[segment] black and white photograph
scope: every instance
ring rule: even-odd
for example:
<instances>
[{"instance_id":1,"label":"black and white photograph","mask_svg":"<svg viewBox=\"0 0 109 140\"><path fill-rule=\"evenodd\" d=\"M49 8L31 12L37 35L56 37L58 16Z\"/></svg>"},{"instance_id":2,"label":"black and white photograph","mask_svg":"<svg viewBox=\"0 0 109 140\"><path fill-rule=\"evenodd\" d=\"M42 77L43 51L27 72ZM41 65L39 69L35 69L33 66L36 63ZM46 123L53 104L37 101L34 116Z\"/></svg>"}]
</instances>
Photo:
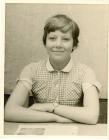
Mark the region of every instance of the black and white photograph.
<instances>
[{"instance_id":1,"label":"black and white photograph","mask_svg":"<svg viewBox=\"0 0 109 140\"><path fill-rule=\"evenodd\" d=\"M54 135L89 136L107 136L108 114L107 106L108 108L108 38L109 8L109 4L73 4L33 3L5 3L5 55L4 78L4 135Z\"/></svg>"}]
</instances>

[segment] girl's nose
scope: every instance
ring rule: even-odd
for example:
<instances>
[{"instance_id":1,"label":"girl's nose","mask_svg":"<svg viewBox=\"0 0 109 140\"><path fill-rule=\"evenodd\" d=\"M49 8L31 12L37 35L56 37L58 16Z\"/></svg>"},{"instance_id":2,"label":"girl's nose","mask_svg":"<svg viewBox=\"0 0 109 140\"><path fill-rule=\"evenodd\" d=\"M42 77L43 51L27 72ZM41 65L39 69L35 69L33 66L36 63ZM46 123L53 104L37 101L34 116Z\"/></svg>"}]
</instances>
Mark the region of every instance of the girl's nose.
<instances>
[{"instance_id":1,"label":"girl's nose","mask_svg":"<svg viewBox=\"0 0 109 140\"><path fill-rule=\"evenodd\" d=\"M60 38L56 40L56 47L58 48L62 47L62 40Z\"/></svg>"}]
</instances>

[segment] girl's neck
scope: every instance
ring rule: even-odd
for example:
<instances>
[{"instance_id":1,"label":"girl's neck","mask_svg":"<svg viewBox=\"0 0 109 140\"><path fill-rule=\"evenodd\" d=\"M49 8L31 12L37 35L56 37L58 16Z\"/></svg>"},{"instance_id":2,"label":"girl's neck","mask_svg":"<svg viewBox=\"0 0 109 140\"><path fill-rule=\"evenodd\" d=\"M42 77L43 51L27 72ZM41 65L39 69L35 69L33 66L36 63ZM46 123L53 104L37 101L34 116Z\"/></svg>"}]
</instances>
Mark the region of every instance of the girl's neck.
<instances>
[{"instance_id":1,"label":"girl's neck","mask_svg":"<svg viewBox=\"0 0 109 140\"><path fill-rule=\"evenodd\" d=\"M51 59L49 59L50 63L54 69L59 71L63 69L69 62L71 58L72 57L68 58L67 59L62 61L58 61Z\"/></svg>"}]
</instances>

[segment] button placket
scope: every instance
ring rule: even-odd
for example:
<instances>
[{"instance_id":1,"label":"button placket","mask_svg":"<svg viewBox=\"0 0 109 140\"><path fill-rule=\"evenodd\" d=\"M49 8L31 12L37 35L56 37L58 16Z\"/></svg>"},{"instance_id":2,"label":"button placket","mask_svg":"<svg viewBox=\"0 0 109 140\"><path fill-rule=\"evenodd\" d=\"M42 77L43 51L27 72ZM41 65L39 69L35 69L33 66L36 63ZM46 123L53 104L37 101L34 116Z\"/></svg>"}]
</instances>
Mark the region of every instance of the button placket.
<instances>
[{"instance_id":1,"label":"button placket","mask_svg":"<svg viewBox=\"0 0 109 140\"><path fill-rule=\"evenodd\" d=\"M58 102L59 98L58 100L59 96L59 92L60 82L60 73L61 72L57 71L57 77L55 81L55 89L57 92L57 94L54 102Z\"/></svg>"}]
</instances>

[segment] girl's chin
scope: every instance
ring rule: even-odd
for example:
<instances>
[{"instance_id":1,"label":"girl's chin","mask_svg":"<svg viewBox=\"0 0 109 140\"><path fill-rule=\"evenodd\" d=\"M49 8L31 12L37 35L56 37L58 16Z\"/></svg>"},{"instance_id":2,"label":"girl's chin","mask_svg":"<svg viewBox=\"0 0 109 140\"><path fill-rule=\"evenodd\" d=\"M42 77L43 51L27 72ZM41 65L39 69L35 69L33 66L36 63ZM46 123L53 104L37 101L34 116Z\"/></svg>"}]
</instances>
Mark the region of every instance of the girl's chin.
<instances>
[{"instance_id":1,"label":"girl's chin","mask_svg":"<svg viewBox=\"0 0 109 140\"><path fill-rule=\"evenodd\" d=\"M59 58L57 55L56 57L52 57L51 60L56 61L61 61L66 60L64 58L59 56Z\"/></svg>"},{"instance_id":2,"label":"girl's chin","mask_svg":"<svg viewBox=\"0 0 109 140\"><path fill-rule=\"evenodd\" d=\"M71 60L69 59L71 58L61 57L51 57L50 60L53 61L57 62L57 63L61 62L59 63L64 62Z\"/></svg>"}]
</instances>

